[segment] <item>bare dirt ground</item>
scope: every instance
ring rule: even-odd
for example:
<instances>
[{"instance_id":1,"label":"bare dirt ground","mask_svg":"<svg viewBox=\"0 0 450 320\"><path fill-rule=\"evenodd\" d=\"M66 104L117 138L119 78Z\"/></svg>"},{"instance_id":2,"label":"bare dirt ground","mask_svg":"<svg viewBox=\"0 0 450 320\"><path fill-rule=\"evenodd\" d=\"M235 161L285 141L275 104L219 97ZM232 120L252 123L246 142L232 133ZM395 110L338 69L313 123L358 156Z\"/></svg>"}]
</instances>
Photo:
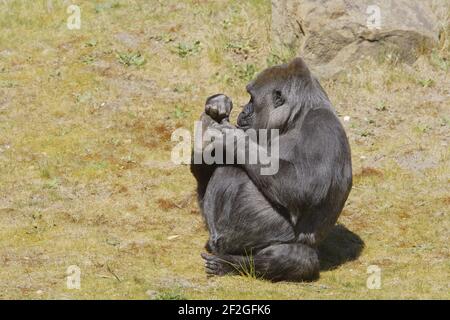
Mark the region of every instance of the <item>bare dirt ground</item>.
<instances>
[{"instance_id":1,"label":"bare dirt ground","mask_svg":"<svg viewBox=\"0 0 450 320\"><path fill-rule=\"evenodd\" d=\"M82 25L80 30L67 30L67 2L6 0L0 3L0 222L0 298L80 298L144 299L217 298L240 299L433 298L450 299L449 280L450 132L449 29L443 30L440 46L426 53L413 65L404 65L389 55L361 62L336 79L321 82L342 118L351 143L354 168L354 186L337 228L320 252L323 265L320 281L311 283L272 283L248 277L206 278L200 256L207 236L194 196L195 182L186 165L175 166L170 161L172 131L178 128L192 129L208 95L222 91L232 97L237 107L246 101L245 84L260 70L291 57L270 51L270 5L268 1L80 1ZM66 270L73 264L81 269L81 290L69 290L66 285ZM381 270L382 287L377 290L369 290L366 285L369 265L377 265ZM240 109L235 107L234 118Z\"/></svg>"}]
</instances>

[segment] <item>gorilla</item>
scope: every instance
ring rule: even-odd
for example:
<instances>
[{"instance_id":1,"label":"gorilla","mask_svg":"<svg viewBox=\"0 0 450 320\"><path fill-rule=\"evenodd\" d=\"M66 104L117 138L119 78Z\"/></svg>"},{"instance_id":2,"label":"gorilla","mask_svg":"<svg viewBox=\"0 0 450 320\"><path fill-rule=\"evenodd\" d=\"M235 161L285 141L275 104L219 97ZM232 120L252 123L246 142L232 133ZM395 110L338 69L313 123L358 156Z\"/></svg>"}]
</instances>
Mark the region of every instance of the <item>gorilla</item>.
<instances>
[{"instance_id":1,"label":"gorilla","mask_svg":"<svg viewBox=\"0 0 450 320\"><path fill-rule=\"evenodd\" d=\"M201 119L203 129L214 128L245 138L249 130L279 129L279 170L273 175L262 175L260 171L262 164L238 163L211 164L191 162L191 171L197 182L198 203L210 235L205 248L207 252L202 254L207 275L246 274L250 272L258 277L273 281L313 281L319 277L318 246L336 223L349 194L352 184L351 153L347 137L326 93L300 57L289 63L271 67L263 71L245 87L251 99L239 114L236 127L229 123L229 116L232 106L232 100L221 93L208 98ZM236 146L225 144L224 149L236 148ZM194 149L192 156L201 151ZM249 149L249 142L243 146Z\"/></svg>"}]
</instances>

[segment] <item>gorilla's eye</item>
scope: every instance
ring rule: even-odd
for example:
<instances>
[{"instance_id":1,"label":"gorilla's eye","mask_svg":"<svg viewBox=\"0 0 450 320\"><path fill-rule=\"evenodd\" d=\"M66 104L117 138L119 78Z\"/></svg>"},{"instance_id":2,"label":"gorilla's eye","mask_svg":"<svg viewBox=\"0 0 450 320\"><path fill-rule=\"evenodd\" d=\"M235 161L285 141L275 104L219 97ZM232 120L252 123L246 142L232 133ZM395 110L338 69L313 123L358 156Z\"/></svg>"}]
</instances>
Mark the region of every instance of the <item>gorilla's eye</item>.
<instances>
[{"instance_id":1,"label":"gorilla's eye","mask_svg":"<svg viewBox=\"0 0 450 320\"><path fill-rule=\"evenodd\" d=\"M254 112L253 109L253 105L254 104L250 103L248 104L244 107L244 111L242 111L246 114L252 114Z\"/></svg>"},{"instance_id":2,"label":"gorilla's eye","mask_svg":"<svg viewBox=\"0 0 450 320\"><path fill-rule=\"evenodd\" d=\"M276 90L274 91L273 92L273 103L275 108L276 108L284 104L285 102L285 100L280 90Z\"/></svg>"}]
</instances>

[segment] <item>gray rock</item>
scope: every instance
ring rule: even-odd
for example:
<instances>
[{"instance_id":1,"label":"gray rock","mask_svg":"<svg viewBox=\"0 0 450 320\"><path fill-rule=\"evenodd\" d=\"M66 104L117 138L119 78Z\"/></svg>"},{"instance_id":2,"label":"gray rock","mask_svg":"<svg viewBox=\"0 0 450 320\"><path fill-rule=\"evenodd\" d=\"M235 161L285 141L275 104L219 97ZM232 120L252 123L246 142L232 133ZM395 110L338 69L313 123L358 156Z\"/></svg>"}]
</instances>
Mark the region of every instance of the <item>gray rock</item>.
<instances>
[{"instance_id":1,"label":"gray rock","mask_svg":"<svg viewBox=\"0 0 450 320\"><path fill-rule=\"evenodd\" d=\"M367 56L377 57L391 53L397 55L400 61L413 63L422 52L437 44L440 25L436 14L442 11L441 0L428 1L414 0L272 0L272 26L273 40L275 47L289 47L301 55L319 77L330 77L352 65L357 60ZM379 8L379 19L375 19L377 7Z\"/></svg>"}]
</instances>

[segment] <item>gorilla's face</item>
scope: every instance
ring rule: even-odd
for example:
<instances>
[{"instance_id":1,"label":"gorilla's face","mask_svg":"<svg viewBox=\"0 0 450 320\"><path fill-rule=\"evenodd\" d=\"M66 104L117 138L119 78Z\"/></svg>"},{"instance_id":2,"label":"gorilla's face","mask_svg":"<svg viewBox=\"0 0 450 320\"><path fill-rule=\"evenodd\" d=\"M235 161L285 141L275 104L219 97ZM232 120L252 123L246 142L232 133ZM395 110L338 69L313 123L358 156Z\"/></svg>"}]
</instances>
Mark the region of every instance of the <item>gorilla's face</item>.
<instances>
[{"instance_id":1,"label":"gorilla's face","mask_svg":"<svg viewBox=\"0 0 450 320\"><path fill-rule=\"evenodd\" d=\"M258 75L257 78L248 84L246 89L250 96L250 100L243 108L243 110L238 117L237 123L240 128L244 130L251 128L258 130L261 129L282 129L286 127L289 119L293 117L294 108L298 101L297 97L300 90L299 83L306 81L307 83L310 78L309 72L301 61L295 60L289 64L286 64L269 68Z\"/></svg>"},{"instance_id":2,"label":"gorilla's face","mask_svg":"<svg viewBox=\"0 0 450 320\"><path fill-rule=\"evenodd\" d=\"M251 97L249 102L244 106L242 111L239 115L237 121L237 123L238 127L244 130L251 128L254 122L255 118L254 102L252 97Z\"/></svg>"},{"instance_id":3,"label":"gorilla's face","mask_svg":"<svg viewBox=\"0 0 450 320\"><path fill-rule=\"evenodd\" d=\"M243 111L239 115L237 121L239 128L246 130L250 128L256 129L271 128L275 128L271 120L276 109L284 105L286 101L281 90L276 88L276 86L265 86L257 88L252 85L258 80L258 78L247 86L247 90L250 96L249 102L243 107Z\"/></svg>"}]
</instances>

